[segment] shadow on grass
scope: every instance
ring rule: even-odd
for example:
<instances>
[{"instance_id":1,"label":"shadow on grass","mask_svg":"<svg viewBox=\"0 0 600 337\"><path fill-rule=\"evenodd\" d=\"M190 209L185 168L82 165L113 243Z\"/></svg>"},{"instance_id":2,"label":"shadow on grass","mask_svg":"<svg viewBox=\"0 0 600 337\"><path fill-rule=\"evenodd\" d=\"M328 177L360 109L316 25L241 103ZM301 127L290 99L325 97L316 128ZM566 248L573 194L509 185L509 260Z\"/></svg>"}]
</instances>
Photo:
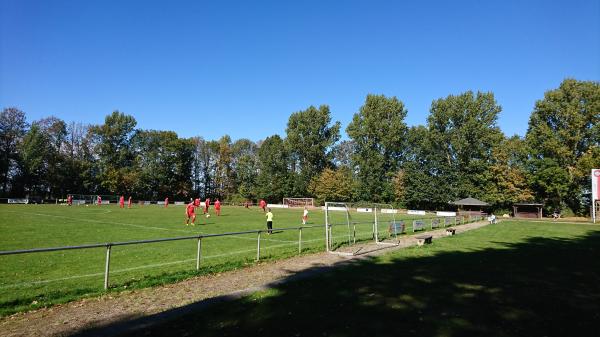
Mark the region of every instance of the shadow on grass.
<instances>
[{"instance_id":1,"label":"shadow on grass","mask_svg":"<svg viewBox=\"0 0 600 337\"><path fill-rule=\"evenodd\" d=\"M226 296L199 302L163 313L141 318L126 318L111 325L74 333L79 336L120 334L127 336L398 336L406 335L434 336L590 336L597 330L600 319L600 232L591 232L585 236L573 239L531 238L523 242L511 244L502 243L503 247L469 252L443 252L425 257L381 259L372 258L350 263L341 268L315 268L290 277L296 280L270 285L269 290L250 296Z\"/></svg>"}]
</instances>

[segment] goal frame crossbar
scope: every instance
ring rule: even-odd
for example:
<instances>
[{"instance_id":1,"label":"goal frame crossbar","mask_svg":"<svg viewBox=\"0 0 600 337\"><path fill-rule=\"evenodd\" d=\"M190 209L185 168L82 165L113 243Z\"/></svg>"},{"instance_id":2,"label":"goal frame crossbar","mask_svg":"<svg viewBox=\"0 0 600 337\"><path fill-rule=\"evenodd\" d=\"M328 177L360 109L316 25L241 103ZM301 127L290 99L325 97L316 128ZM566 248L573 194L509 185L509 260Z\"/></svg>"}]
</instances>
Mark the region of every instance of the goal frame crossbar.
<instances>
[{"instance_id":1,"label":"goal frame crossbar","mask_svg":"<svg viewBox=\"0 0 600 337\"><path fill-rule=\"evenodd\" d=\"M354 253L338 252L333 250L333 236L332 229L333 225L330 221L330 211L332 210L346 212L346 222L348 234L348 246L352 245L356 243L356 229L354 223L351 230L350 211L354 208L348 205L352 205L345 202L325 202L324 210L325 212L325 236L326 252L347 256L352 255L357 255ZM389 246L397 246L399 242L385 242L379 240L379 232L378 228L380 220L379 217L383 210L390 210L391 218L391 222L395 222L395 210L392 205L386 204L376 204L374 203L369 205L369 207L357 207L355 211L363 210L363 212L372 213L373 215L372 233L373 241L376 245Z\"/></svg>"}]
</instances>

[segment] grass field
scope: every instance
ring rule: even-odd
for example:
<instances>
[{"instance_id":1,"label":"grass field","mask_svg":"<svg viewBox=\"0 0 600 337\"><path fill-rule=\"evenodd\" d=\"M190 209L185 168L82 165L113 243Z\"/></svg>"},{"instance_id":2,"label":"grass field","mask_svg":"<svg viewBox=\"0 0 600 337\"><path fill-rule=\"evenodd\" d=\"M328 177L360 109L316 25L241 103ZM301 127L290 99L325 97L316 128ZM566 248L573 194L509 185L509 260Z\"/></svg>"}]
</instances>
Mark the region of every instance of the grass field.
<instances>
[{"instance_id":1,"label":"grass field","mask_svg":"<svg viewBox=\"0 0 600 337\"><path fill-rule=\"evenodd\" d=\"M115 205L107 206L13 205L0 205L0 251L152 239L265 229L265 216L259 208L224 207L220 218L214 215L208 219L199 214L196 227L184 226L184 206L161 207L154 205L122 210ZM106 249L102 247L92 249L0 256L0 315L39 307L103 293L103 282ZM177 281L194 275L229 270L255 262L257 246L257 233L203 239L201 270L195 271L197 240L189 240L113 247L111 253L110 291L143 287ZM261 236L261 259L276 259L298 254L298 229ZM273 209L275 229L301 226L302 209ZM324 249L324 227L302 230L302 253ZM372 214L353 213L351 220L358 222L356 229L357 240L370 240L372 236ZM346 225L333 228L336 246L348 241L349 233ZM308 225L324 225L324 213L320 210L311 210ZM380 215L380 231L385 237L392 214ZM342 212L332 212L332 223L346 224L346 215ZM395 218L409 218L396 214Z\"/></svg>"},{"instance_id":2,"label":"grass field","mask_svg":"<svg viewBox=\"0 0 600 337\"><path fill-rule=\"evenodd\" d=\"M371 336L597 336L597 324L600 320L600 225L519 222L515 221L493 225L452 237L436 240L430 246L409 248L324 273L319 276L276 285L272 288L240 299L210 306L156 327L124 335L132 336Z\"/></svg>"}]
</instances>

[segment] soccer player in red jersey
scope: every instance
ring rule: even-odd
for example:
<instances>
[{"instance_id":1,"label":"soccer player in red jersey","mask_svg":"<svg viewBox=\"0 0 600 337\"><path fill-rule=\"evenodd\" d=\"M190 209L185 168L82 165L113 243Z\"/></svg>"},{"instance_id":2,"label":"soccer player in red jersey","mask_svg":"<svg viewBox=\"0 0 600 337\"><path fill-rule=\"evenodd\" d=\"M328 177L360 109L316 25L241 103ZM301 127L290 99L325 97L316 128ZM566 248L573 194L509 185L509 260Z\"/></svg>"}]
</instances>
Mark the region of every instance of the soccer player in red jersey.
<instances>
[{"instance_id":1,"label":"soccer player in red jersey","mask_svg":"<svg viewBox=\"0 0 600 337\"><path fill-rule=\"evenodd\" d=\"M194 226L195 226L195 221L196 217L195 212L195 207L196 207L194 202L190 201L190 202L186 207L186 217L187 215L186 222L186 226L189 225L189 222L191 218L191 225Z\"/></svg>"},{"instance_id":2,"label":"soccer player in red jersey","mask_svg":"<svg viewBox=\"0 0 600 337\"><path fill-rule=\"evenodd\" d=\"M207 198L205 201L205 206L204 213L208 213L209 208L210 204L210 198Z\"/></svg>"},{"instance_id":3,"label":"soccer player in red jersey","mask_svg":"<svg viewBox=\"0 0 600 337\"><path fill-rule=\"evenodd\" d=\"M70 206L72 205L72 196L70 195L68 195L67 200L67 205Z\"/></svg>"},{"instance_id":4,"label":"soccer player in red jersey","mask_svg":"<svg viewBox=\"0 0 600 337\"><path fill-rule=\"evenodd\" d=\"M167 197L166 196L164 206L165 208L168 207L169 202L169 198Z\"/></svg>"},{"instance_id":5,"label":"soccer player in red jersey","mask_svg":"<svg viewBox=\"0 0 600 337\"><path fill-rule=\"evenodd\" d=\"M266 205L267 205L265 201L263 200L265 199L261 199L259 205L261 206L259 207L263 209L263 212L266 212Z\"/></svg>"},{"instance_id":6,"label":"soccer player in red jersey","mask_svg":"<svg viewBox=\"0 0 600 337\"><path fill-rule=\"evenodd\" d=\"M214 205L217 216L220 216L221 206L221 204L219 200L220 199L216 199L216 202L215 200Z\"/></svg>"},{"instance_id":7,"label":"soccer player in red jersey","mask_svg":"<svg viewBox=\"0 0 600 337\"><path fill-rule=\"evenodd\" d=\"M97 198L97 202L98 206L101 206L102 202L102 199L100 195L98 195Z\"/></svg>"},{"instance_id":8,"label":"soccer player in red jersey","mask_svg":"<svg viewBox=\"0 0 600 337\"><path fill-rule=\"evenodd\" d=\"M124 208L124 196L120 196L119 202L120 206L120 208Z\"/></svg>"}]
</instances>

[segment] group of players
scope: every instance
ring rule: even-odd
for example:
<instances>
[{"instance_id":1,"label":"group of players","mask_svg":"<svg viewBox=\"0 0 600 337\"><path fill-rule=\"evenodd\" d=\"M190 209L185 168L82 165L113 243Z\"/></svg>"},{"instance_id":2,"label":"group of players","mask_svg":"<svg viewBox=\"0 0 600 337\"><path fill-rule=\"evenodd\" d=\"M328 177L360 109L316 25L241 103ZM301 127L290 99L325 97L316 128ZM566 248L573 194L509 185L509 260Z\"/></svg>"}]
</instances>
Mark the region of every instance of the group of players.
<instances>
[{"instance_id":1,"label":"group of players","mask_svg":"<svg viewBox=\"0 0 600 337\"><path fill-rule=\"evenodd\" d=\"M190 201L186 207L186 219L185 224L195 226L195 222L196 218L195 209L201 206L200 203L200 198L193 199L195 200L190 199ZM207 218L210 217L209 209L211 202L210 198L207 198L204 203L203 214L205 214ZM215 212L218 217L221 213L221 204L218 198L214 203ZM191 219L191 224L190 222Z\"/></svg>"}]
</instances>

